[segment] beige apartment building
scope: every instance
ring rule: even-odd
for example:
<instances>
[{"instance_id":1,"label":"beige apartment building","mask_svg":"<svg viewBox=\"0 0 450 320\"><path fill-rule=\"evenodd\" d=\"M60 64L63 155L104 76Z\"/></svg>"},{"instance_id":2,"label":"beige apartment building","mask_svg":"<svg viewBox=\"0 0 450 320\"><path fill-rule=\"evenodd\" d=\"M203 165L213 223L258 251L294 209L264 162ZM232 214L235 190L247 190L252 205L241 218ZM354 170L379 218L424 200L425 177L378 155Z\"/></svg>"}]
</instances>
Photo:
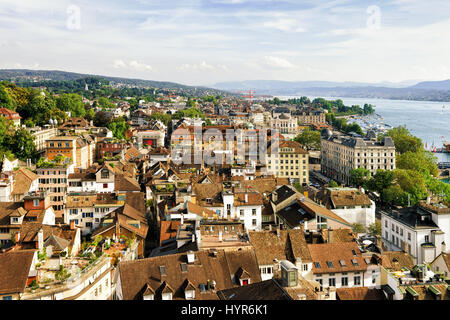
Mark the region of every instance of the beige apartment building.
<instances>
[{"instance_id":1,"label":"beige apartment building","mask_svg":"<svg viewBox=\"0 0 450 320\"><path fill-rule=\"evenodd\" d=\"M309 154L298 142L292 141L279 141L278 152L271 153L271 147L268 148L267 161L267 170L269 174L272 174L279 178L286 178L293 179L294 182L298 182L301 184L309 183L309 167L308 163L309 159Z\"/></svg>"},{"instance_id":2,"label":"beige apartment building","mask_svg":"<svg viewBox=\"0 0 450 320\"><path fill-rule=\"evenodd\" d=\"M74 164L78 168L87 169L93 164L95 155L95 140L87 134L82 137L76 136L59 136L46 140L46 157L49 161L53 161L58 156L62 155L72 160L70 162Z\"/></svg>"},{"instance_id":3,"label":"beige apartment building","mask_svg":"<svg viewBox=\"0 0 450 320\"><path fill-rule=\"evenodd\" d=\"M287 138L291 138L295 137L298 133L298 126L297 119L291 116L290 114L283 113L281 114L273 117L270 121L270 126L271 130L276 130Z\"/></svg>"},{"instance_id":4,"label":"beige apartment building","mask_svg":"<svg viewBox=\"0 0 450 320\"><path fill-rule=\"evenodd\" d=\"M36 146L37 151L40 152L44 152L46 148L46 141L58 135L58 130L59 129L50 127L44 128L36 127L34 128L30 128L29 130L31 134L34 138L34 142Z\"/></svg>"},{"instance_id":5,"label":"beige apartment building","mask_svg":"<svg viewBox=\"0 0 450 320\"><path fill-rule=\"evenodd\" d=\"M326 116L325 112L321 111L299 111L295 113L294 114L294 115L298 120L299 123L303 125L320 124L325 124L326 122Z\"/></svg>"},{"instance_id":6,"label":"beige apartment building","mask_svg":"<svg viewBox=\"0 0 450 320\"><path fill-rule=\"evenodd\" d=\"M346 135L341 133L333 133L329 130L321 136L321 173L338 182L349 185L350 183L350 170L362 167L368 169L373 176L378 169L389 170L393 170L396 168L395 149L394 143L391 137L384 137L382 141L379 141L375 138L368 138L357 136Z\"/></svg>"}]
</instances>

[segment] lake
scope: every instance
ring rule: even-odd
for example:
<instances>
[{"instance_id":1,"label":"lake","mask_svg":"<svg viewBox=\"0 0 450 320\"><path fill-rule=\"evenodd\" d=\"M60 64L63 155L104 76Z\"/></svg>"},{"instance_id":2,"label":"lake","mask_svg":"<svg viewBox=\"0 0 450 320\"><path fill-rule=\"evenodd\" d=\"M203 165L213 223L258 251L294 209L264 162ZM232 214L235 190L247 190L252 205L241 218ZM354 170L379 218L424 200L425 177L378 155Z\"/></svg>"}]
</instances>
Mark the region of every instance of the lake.
<instances>
[{"instance_id":1,"label":"lake","mask_svg":"<svg viewBox=\"0 0 450 320\"><path fill-rule=\"evenodd\" d=\"M366 103L374 105L376 113L382 116L385 124L394 126L404 125L414 135L422 139L424 145L427 144L429 150L433 144L438 148L443 147L443 141L450 141L450 103L422 101L396 100L364 98L322 97L328 100L332 100L341 99L346 106L357 105L363 106ZM439 162L450 162L450 153L436 153ZM280 96L279 98L283 100L295 97L291 96ZM308 97L312 100L316 97Z\"/></svg>"}]
</instances>

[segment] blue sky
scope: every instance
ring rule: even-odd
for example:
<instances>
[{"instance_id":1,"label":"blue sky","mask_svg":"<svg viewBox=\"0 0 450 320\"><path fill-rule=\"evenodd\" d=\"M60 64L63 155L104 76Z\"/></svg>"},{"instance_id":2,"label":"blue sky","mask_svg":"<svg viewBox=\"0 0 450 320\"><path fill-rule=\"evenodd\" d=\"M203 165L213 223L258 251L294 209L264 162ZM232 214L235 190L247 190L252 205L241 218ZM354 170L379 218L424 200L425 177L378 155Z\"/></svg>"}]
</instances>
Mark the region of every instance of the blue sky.
<instances>
[{"instance_id":1,"label":"blue sky","mask_svg":"<svg viewBox=\"0 0 450 320\"><path fill-rule=\"evenodd\" d=\"M354 81L369 82L419 80L438 80L450 78L450 0L380 0L376 1L318 0L311 1L278 0L164 0L94 0L1 0L0 5L0 68L54 69L79 72L207 85L222 81L263 79L297 81L307 80Z\"/></svg>"}]
</instances>

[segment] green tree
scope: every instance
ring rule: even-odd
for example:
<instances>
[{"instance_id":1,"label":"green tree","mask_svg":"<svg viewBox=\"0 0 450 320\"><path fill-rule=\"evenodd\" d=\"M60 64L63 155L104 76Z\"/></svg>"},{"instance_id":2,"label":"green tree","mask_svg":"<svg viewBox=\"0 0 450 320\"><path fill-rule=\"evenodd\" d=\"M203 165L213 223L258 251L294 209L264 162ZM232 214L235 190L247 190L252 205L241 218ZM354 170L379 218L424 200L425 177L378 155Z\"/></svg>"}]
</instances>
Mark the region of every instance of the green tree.
<instances>
[{"instance_id":1,"label":"green tree","mask_svg":"<svg viewBox=\"0 0 450 320\"><path fill-rule=\"evenodd\" d=\"M37 152L36 147L34 143L34 139L30 132L25 129L19 128L14 134L10 142L10 146L13 153L20 159L25 161L27 159L36 159Z\"/></svg>"},{"instance_id":2,"label":"green tree","mask_svg":"<svg viewBox=\"0 0 450 320\"><path fill-rule=\"evenodd\" d=\"M408 197L407 193L402 190L400 186L396 185L394 185L387 188L382 191L381 197L384 203L391 205L397 205L402 206L407 205L407 197Z\"/></svg>"},{"instance_id":3,"label":"green tree","mask_svg":"<svg viewBox=\"0 0 450 320\"><path fill-rule=\"evenodd\" d=\"M61 94L56 100L56 107L64 111L69 111L71 112L71 116L76 117L84 117L86 113L84 104L81 96L77 94L73 93L69 93L71 94Z\"/></svg>"},{"instance_id":4,"label":"green tree","mask_svg":"<svg viewBox=\"0 0 450 320\"><path fill-rule=\"evenodd\" d=\"M319 150L320 148L320 141L321 137L319 131L314 131L308 128L304 130L298 135L293 140L303 145L306 149L311 150Z\"/></svg>"},{"instance_id":5,"label":"green tree","mask_svg":"<svg viewBox=\"0 0 450 320\"><path fill-rule=\"evenodd\" d=\"M111 121L111 116L109 116L106 112L102 111L100 111L96 113L94 119L94 125L98 127L107 127Z\"/></svg>"},{"instance_id":6,"label":"green tree","mask_svg":"<svg viewBox=\"0 0 450 320\"><path fill-rule=\"evenodd\" d=\"M350 180L351 184L357 187L361 187L365 185L367 181L370 177L370 170L363 168L365 167L361 167L356 169L352 169L350 172Z\"/></svg>"},{"instance_id":7,"label":"green tree","mask_svg":"<svg viewBox=\"0 0 450 320\"><path fill-rule=\"evenodd\" d=\"M368 232L373 235L377 235L381 236L382 229L381 225L381 221L380 220L376 220L375 223L369 225L367 229Z\"/></svg>"},{"instance_id":8,"label":"green tree","mask_svg":"<svg viewBox=\"0 0 450 320\"><path fill-rule=\"evenodd\" d=\"M329 183L329 187L334 188L339 187L339 186L337 182L333 180L332 179Z\"/></svg>"},{"instance_id":9,"label":"green tree","mask_svg":"<svg viewBox=\"0 0 450 320\"><path fill-rule=\"evenodd\" d=\"M418 152L422 150L422 143L421 139L410 134L409 130L403 126L399 126L389 130L386 135L392 137L396 148L396 152L401 154L405 153L409 151L414 152Z\"/></svg>"},{"instance_id":10,"label":"green tree","mask_svg":"<svg viewBox=\"0 0 450 320\"><path fill-rule=\"evenodd\" d=\"M0 106L12 110L14 110L13 100L10 95L2 84L0 84Z\"/></svg>"},{"instance_id":11,"label":"green tree","mask_svg":"<svg viewBox=\"0 0 450 320\"><path fill-rule=\"evenodd\" d=\"M366 229L362 224L358 223L353 223L352 226L353 232L358 233L365 233L366 231Z\"/></svg>"},{"instance_id":12,"label":"green tree","mask_svg":"<svg viewBox=\"0 0 450 320\"><path fill-rule=\"evenodd\" d=\"M126 133L130 126L125 120L124 118L116 118L111 122L109 123L108 127L112 132L114 137L121 140L126 140L127 138Z\"/></svg>"},{"instance_id":13,"label":"green tree","mask_svg":"<svg viewBox=\"0 0 450 320\"><path fill-rule=\"evenodd\" d=\"M430 174L436 176L438 175L437 158L432 154L423 150L420 150L416 152L408 151L403 153L397 156L396 162L397 168L401 169L418 171L426 175Z\"/></svg>"},{"instance_id":14,"label":"green tree","mask_svg":"<svg viewBox=\"0 0 450 320\"><path fill-rule=\"evenodd\" d=\"M378 192L381 196L383 190L391 186L394 180L394 172L392 171L379 169L373 176L372 178L367 181L366 187L370 190Z\"/></svg>"}]
</instances>

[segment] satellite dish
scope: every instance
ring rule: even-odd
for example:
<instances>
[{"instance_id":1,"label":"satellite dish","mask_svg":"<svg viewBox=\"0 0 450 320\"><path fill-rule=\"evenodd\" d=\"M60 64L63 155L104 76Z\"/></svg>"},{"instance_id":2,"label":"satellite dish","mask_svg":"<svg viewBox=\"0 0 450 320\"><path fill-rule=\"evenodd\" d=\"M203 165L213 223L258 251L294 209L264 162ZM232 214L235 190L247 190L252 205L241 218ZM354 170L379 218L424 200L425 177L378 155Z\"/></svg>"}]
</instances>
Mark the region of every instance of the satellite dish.
<instances>
[{"instance_id":1,"label":"satellite dish","mask_svg":"<svg viewBox=\"0 0 450 320\"><path fill-rule=\"evenodd\" d=\"M372 244L372 241L368 240L364 240L362 243L365 245L369 245Z\"/></svg>"}]
</instances>

